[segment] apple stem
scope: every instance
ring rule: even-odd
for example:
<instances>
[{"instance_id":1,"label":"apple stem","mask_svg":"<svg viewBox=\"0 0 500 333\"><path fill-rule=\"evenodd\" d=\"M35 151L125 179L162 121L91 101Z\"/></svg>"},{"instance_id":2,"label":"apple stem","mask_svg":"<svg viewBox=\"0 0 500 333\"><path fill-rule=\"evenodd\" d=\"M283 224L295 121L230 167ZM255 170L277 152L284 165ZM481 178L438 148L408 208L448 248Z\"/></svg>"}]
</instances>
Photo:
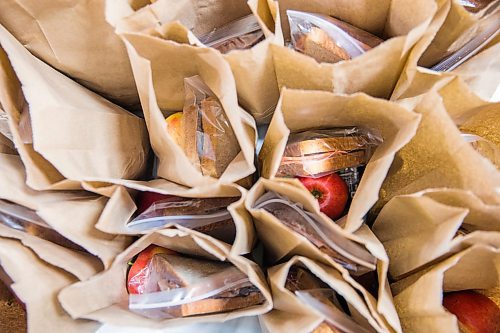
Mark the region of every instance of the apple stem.
<instances>
[{"instance_id":1,"label":"apple stem","mask_svg":"<svg viewBox=\"0 0 500 333\"><path fill-rule=\"evenodd\" d=\"M311 192L311 193L316 199L320 199L322 195L320 191L315 189L314 188Z\"/></svg>"}]
</instances>

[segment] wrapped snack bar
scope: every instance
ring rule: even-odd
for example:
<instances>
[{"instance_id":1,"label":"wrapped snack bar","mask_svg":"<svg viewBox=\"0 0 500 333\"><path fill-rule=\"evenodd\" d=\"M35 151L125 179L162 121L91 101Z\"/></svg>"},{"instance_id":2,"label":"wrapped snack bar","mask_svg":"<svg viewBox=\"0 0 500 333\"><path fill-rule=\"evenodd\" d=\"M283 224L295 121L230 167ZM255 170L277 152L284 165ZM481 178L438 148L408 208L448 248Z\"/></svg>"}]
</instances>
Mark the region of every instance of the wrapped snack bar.
<instances>
[{"instance_id":1,"label":"wrapped snack bar","mask_svg":"<svg viewBox=\"0 0 500 333\"><path fill-rule=\"evenodd\" d=\"M373 297L360 285L351 279L344 277L338 270L323 265L307 258L296 256L286 263L270 268L268 273L271 288L275 301L274 310L262 317L263 324L271 332L329 333L346 332L354 333L381 332L397 332L401 330L393 304L389 303L386 306L392 314L391 321L385 321L376 310L371 307Z\"/></svg>"},{"instance_id":2,"label":"wrapped snack bar","mask_svg":"<svg viewBox=\"0 0 500 333\"><path fill-rule=\"evenodd\" d=\"M256 264L241 256L231 255L229 246L208 236L182 227L175 229L166 229L150 233L142 237L116 258L113 264L109 269L85 282L77 283L62 291L58 298L66 311L74 318L84 318L119 326L132 326L156 329L198 322L218 322L240 317L259 315L269 311L272 307L271 296L262 273Z\"/></svg>"}]
</instances>

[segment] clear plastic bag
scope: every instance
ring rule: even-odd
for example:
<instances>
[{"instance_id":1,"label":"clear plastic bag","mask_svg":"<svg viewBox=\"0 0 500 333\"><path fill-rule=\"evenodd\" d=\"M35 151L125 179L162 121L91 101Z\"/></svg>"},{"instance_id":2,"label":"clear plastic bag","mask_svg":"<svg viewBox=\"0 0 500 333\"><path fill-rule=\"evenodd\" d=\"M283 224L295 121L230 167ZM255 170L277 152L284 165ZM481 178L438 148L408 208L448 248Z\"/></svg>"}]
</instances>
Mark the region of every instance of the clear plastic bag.
<instances>
[{"instance_id":1,"label":"clear plastic bag","mask_svg":"<svg viewBox=\"0 0 500 333\"><path fill-rule=\"evenodd\" d=\"M205 35L199 37L200 41L207 46L212 47L218 50L222 53L227 53L233 50L242 50L250 48L262 41L265 37L255 16L252 14L236 20L216 29Z\"/></svg>"},{"instance_id":2,"label":"clear plastic bag","mask_svg":"<svg viewBox=\"0 0 500 333\"><path fill-rule=\"evenodd\" d=\"M218 178L222 175L225 170L241 150L235 134L221 104L215 95L199 76L195 76L185 79L185 86L186 96L183 114L184 151L193 165L201 170L202 174Z\"/></svg>"},{"instance_id":3,"label":"clear plastic bag","mask_svg":"<svg viewBox=\"0 0 500 333\"><path fill-rule=\"evenodd\" d=\"M238 197L220 198L208 198L204 199L174 197L154 202L152 205L126 225L132 231L139 232L150 231L175 225L178 225L204 233L231 244L235 237L236 229L232 217L227 208L232 203L238 200Z\"/></svg>"},{"instance_id":4,"label":"clear plastic bag","mask_svg":"<svg viewBox=\"0 0 500 333\"><path fill-rule=\"evenodd\" d=\"M250 281L247 275L228 262L215 261L204 259L185 257L181 255L165 254L158 254L153 256L148 265L149 274L144 284L144 294L129 294L129 309L146 317L159 319L176 318L232 311L264 303L264 298L258 289Z\"/></svg>"},{"instance_id":5,"label":"clear plastic bag","mask_svg":"<svg viewBox=\"0 0 500 333\"><path fill-rule=\"evenodd\" d=\"M312 308L324 317L325 322L324 323L334 329L334 332L353 333L372 333L376 330L366 328L357 323L350 315L343 311L341 305L339 304L338 297L335 291L331 289L313 289L309 290L298 290L294 292L302 302Z\"/></svg>"},{"instance_id":6,"label":"clear plastic bag","mask_svg":"<svg viewBox=\"0 0 500 333\"><path fill-rule=\"evenodd\" d=\"M341 234L339 227L333 223L329 224L317 215L307 211L298 203L293 203L289 199L274 192L267 192L257 200L254 206L255 209L263 209L270 213L291 229L305 238L321 251L329 256L336 262L343 266L353 274L358 276L376 269L376 259L370 252L360 245L353 241L348 239Z\"/></svg>"},{"instance_id":7,"label":"clear plastic bag","mask_svg":"<svg viewBox=\"0 0 500 333\"><path fill-rule=\"evenodd\" d=\"M496 1L492 5L488 7L482 15L483 15L475 24L464 32L449 48L447 56L431 67L431 70L444 72L451 71L459 66L478 53L495 38L499 35L500 31L498 23L500 20L500 11L498 6L500 1Z\"/></svg>"},{"instance_id":8,"label":"clear plastic bag","mask_svg":"<svg viewBox=\"0 0 500 333\"><path fill-rule=\"evenodd\" d=\"M473 134L462 133L462 137L465 141L470 143L475 150L477 151L483 156L487 158L500 170L500 148L496 144L477 135Z\"/></svg>"},{"instance_id":9,"label":"clear plastic bag","mask_svg":"<svg viewBox=\"0 0 500 333\"><path fill-rule=\"evenodd\" d=\"M359 56L383 42L383 40L363 30L357 28L349 24L326 15L317 14L291 10L287 10L287 15L290 27L291 41L291 45L294 49L311 57L320 62L334 63L345 60L349 60Z\"/></svg>"},{"instance_id":10,"label":"clear plastic bag","mask_svg":"<svg viewBox=\"0 0 500 333\"><path fill-rule=\"evenodd\" d=\"M62 236L58 233L37 215L36 212L23 206L8 202L4 200L0 200L0 224L4 225L10 228L27 233L71 250L86 252L85 249Z\"/></svg>"}]
</instances>

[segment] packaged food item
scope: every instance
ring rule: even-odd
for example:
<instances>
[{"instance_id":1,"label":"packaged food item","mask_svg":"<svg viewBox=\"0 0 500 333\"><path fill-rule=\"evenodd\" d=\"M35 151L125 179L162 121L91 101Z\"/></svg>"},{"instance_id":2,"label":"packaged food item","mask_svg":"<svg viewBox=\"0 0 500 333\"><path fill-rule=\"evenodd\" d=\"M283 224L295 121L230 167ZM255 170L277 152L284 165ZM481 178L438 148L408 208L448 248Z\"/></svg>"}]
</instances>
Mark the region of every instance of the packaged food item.
<instances>
[{"instance_id":1,"label":"packaged food item","mask_svg":"<svg viewBox=\"0 0 500 333\"><path fill-rule=\"evenodd\" d=\"M326 214L333 219L339 219L348 209L348 203L354 196L361 178L364 167L368 162L378 144L382 142L381 138L363 129L356 127L345 127L325 130L318 130L308 131L292 134L289 138L277 173L278 177L298 177L301 181L319 201L322 212Z\"/></svg>"},{"instance_id":2,"label":"packaged food item","mask_svg":"<svg viewBox=\"0 0 500 333\"><path fill-rule=\"evenodd\" d=\"M481 18L477 20L477 22L464 31L450 46L446 55L438 63L431 67L432 70L445 72L453 70L477 54L487 45L499 35L500 31L498 27L498 23L500 20L500 11L498 5L500 2L496 0L496 4L489 7Z\"/></svg>"},{"instance_id":3,"label":"packaged food item","mask_svg":"<svg viewBox=\"0 0 500 333\"><path fill-rule=\"evenodd\" d=\"M238 197L206 198L185 198L167 195L163 195L152 192L141 192L139 196L138 205L140 208L140 212L138 216L128 223L127 227L131 230L141 232L178 225L201 232L228 243L233 243L236 233L236 228L231 215L227 208L231 204L240 199Z\"/></svg>"},{"instance_id":4,"label":"packaged food item","mask_svg":"<svg viewBox=\"0 0 500 333\"><path fill-rule=\"evenodd\" d=\"M43 239L63 247L73 250L86 252L85 249L62 236L38 216L35 211L20 205L9 202L4 200L0 200L0 224L1 224L10 228L24 232Z\"/></svg>"},{"instance_id":5,"label":"packaged food item","mask_svg":"<svg viewBox=\"0 0 500 333\"><path fill-rule=\"evenodd\" d=\"M229 23L216 29L205 35L199 37L200 41L207 46L212 47L218 50L222 53L227 53L233 50L240 50L249 49L264 39L265 37L255 16L252 14Z\"/></svg>"},{"instance_id":6,"label":"packaged food item","mask_svg":"<svg viewBox=\"0 0 500 333\"><path fill-rule=\"evenodd\" d=\"M185 79L185 85L186 97L183 112L171 115L166 119L168 132L184 151L188 158L196 168L200 170L203 175L219 178L233 159L237 156L241 149L230 123L218 99L198 75Z\"/></svg>"},{"instance_id":7,"label":"packaged food item","mask_svg":"<svg viewBox=\"0 0 500 333\"><path fill-rule=\"evenodd\" d=\"M370 271L375 270L377 259L366 249L360 244L344 236L339 229L342 229L332 221L328 223L321 217L304 209L299 203L294 203L284 196L271 191L268 191L259 198L252 207L255 209L261 209L271 214L287 227L296 233L303 237L321 251L355 275L359 276Z\"/></svg>"},{"instance_id":8,"label":"packaged food item","mask_svg":"<svg viewBox=\"0 0 500 333\"><path fill-rule=\"evenodd\" d=\"M129 309L150 318L166 319L227 312L262 304L265 300L259 289L251 283L247 275L228 262L210 260L182 255L169 250L151 246L145 250L148 258L140 258L144 253L139 254L138 260L134 263L129 273L128 281L129 299Z\"/></svg>"},{"instance_id":9,"label":"packaged food item","mask_svg":"<svg viewBox=\"0 0 500 333\"><path fill-rule=\"evenodd\" d=\"M311 332L313 333L363 333L374 332L358 324L350 315L349 305L344 298L337 293L326 284L303 267L293 265L289 271L285 285L285 288L294 293L301 302L316 311L326 319Z\"/></svg>"},{"instance_id":10,"label":"packaged food item","mask_svg":"<svg viewBox=\"0 0 500 333\"><path fill-rule=\"evenodd\" d=\"M349 60L359 56L383 42L383 40L363 30L357 28L347 23L325 15L291 10L286 11L290 27L291 41L291 46L296 50L314 58L319 62L334 63L345 60Z\"/></svg>"}]
</instances>

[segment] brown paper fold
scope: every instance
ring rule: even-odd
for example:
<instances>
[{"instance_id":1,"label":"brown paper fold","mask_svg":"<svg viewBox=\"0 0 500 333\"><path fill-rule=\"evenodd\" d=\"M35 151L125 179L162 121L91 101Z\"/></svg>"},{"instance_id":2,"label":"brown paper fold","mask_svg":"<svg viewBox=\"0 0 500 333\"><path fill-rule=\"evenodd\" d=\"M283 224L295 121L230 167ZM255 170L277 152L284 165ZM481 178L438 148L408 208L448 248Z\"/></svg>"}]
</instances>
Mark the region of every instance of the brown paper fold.
<instances>
[{"instance_id":1,"label":"brown paper fold","mask_svg":"<svg viewBox=\"0 0 500 333\"><path fill-rule=\"evenodd\" d=\"M385 327L390 327L398 332L399 323L392 304L392 298L387 280L388 258L382 245L367 226L363 225L354 233L349 232L339 228L345 237L362 245L377 259L377 274L379 281L379 287L377 299L372 296L351 278L348 271L330 257L322 252L305 238L288 228L275 217L260 210L253 208L255 201L266 191L272 191L285 196L294 202L302 204L305 209L321 216L332 223L327 217L319 212L319 205L312 195L305 189L298 180L288 179L280 179L268 180L261 178L247 194L246 207L254 219L255 227L259 238L266 248L266 259L271 262L275 262L281 259L288 259L296 255L303 256L333 267L340 272L344 278L361 289L370 310L378 322ZM280 235L278 241L275 235Z\"/></svg>"},{"instance_id":2,"label":"brown paper fold","mask_svg":"<svg viewBox=\"0 0 500 333\"><path fill-rule=\"evenodd\" d=\"M116 184L120 185L115 190L106 205L95 227L104 232L112 234L125 234L132 235L137 233L127 228L127 224L132 218L137 208L133 198L135 192L145 191L191 198L241 197L240 199L227 207L236 226L236 236L234 242L231 247L231 253L238 254L248 254L252 249L256 239L252 218L246 209L244 203L247 191L243 188L237 185L228 185L212 186L201 188L173 188L178 184L174 184L162 179L145 182L136 182L121 180L116 180ZM143 235L152 231L152 230L143 232Z\"/></svg>"},{"instance_id":3,"label":"brown paper fold","mask_svg":"<svg viewBox=\"0 0 500 333\"><path fill-rule=\"evenodd\" d=\"M447 86L448 81L438 81L429 92L415 97L402 100L400 104L413 107L414 111L422 115L422 120L415 136L403 149L399 151L380 191L380 199L376 207L380 209L382 205L396 195L409 194L429 188L436 188L445 187L462 189L472 191L487 203L500 203L497 190L500 185L500 174L492 163L481 155L467 142L462 138L458 129L452 118L457 119L467 111L469 106L485 105L489 109L489 105L476 97L471 99L470 94L463 90L456 90L452 87L461 83L452 79L451 84Z\"/></svg>"},{"instance_id":4,"label":"brown paper fold","mask_svg":"<svg viewBox=\"0 0 500 333\"><path fill-rule=\"evenodd\" d=\"M424 267L433 262L450 256L474 244L487 244L500 248L500 205L488 205L471 192L457 189L432 189L409 195L395 197L388 202L379 214L373 226L373 230L384 246L390 259L389 272L392 278L398 279ZM460 227L468 233L464 235L456 235Z\"/></svg>"},{"instance_id":5,"label":"brown paper fold","mask_svg":"<svg viewBox=\"0 0 500 333\"><path fill-rule=\"evenodd\" d=\"M79 181L87 177L133 178L141 176L146 166L148 146L146 129L142 120L87 90L34 57L4 29L0 27L0 43L5 53L1 50L0 55L2 68L0 101L9 117L9 126L15 143L27 170L27 182L30 187L40 190L45 189L80 189ZM21 132L20 119L28 114L32 133Z\"/></svg>"},{"instance_id":6,"label":"brown paper fold","mask_svg":"<svg viewBox=\"0 0 500 333\"><path fill-rule=\"evenodd\" d=\"M113 29L105 20L104 16L105 4L104 0L87 2L56 0L49 3L42 3L36 0L5 0L0 5L0 23L8 30L33 54L56 69L71 77L88 88L123 106L136 108L139 104L139 98L125 48L119 37L114 34Z\"/></svg>"},{"instance_id":7,"label":"brown paper fold","mask_svg":"<svg viewBox=\"0 0 500 333\"><path fill-rule=\"evenodd\" d=\"M367 165L349 211L345 228L350 231L356 230L361 224L363 218L378 198L378 191L397 151L403 147L414 136L420 117L407 109L389 101L373 98L364 94L357 94L348 96L319 91L302 91L284 89L259 155L262 176L268 178L273 177L277 171L290 133L312 129L348 126L358 126L374 132L382 137L383 142L376 150Z\"/></svg>"},{"instance_id":8,"label":"brown paper fold","mask_svg":"<svg viewBox=\"0 0 500 333\"><path fill-rule=\"evenodd\" d=\"M244 316L251 316L263 314L272 308L271 296L260 268L253 262L243 257L230 254L230 249L228 245L202 234L183 228L177 229L166 229L148 234L142 237L117 257L109 269L89 280L81 283L77 283L63 290L59 295L59 300L66 311L74 318L86 318L113 325L141 327L155 329L198 322L220 322ZM154 244L168 248L180 253L202 256L214 260L229 261L242 271L247 274L250 280L262 293L266 299L265 303L261 305L226 313L174 319L154 320L143 317L128 310L128 297L126 287L127 262L150 244Z\"/></svg>"},{"instance_id":9,"label":"brown paper fold","mask_svg":"<svg viewBox=\"0 0 500 333\"><path fill-rule=\"evenodd\" d=\"M97 197L82 191L36 191L26 186L24 168L19 156L0 154L0 198L7 200L34 210L48 224L56 231L64 237L81 246L90 253L98 257L106 267L110 265L115 256L122 251L131 242L128 237L109 234L100 231L94 228L108 200L104 197ZM75 261L71 265L68 261L62 267L69 271L73 270L78 271L84 267L73 266ZM88 269L76 275L82 278L90 276ZM50 256L46 247L40 249ZM93 262L94 269L100 269L100 265L96 266Z\"/></svg>"},{"instance_id":10,"label":"brown paper fold","mask_svg":"<svg viewBox=\"0 0 500 333\"><path fill-rule=\"evenodd\" d=\"M380 332L401 332L399 324L393 328L389 326L384 322L379 322L380 316L373 316L372 311L367 305L364 298L367 293L365 289L357 284L351 284L352 279L345 279L342 273L334 268L323 265L305 257L295 256L286 263L270 268L268 272L268 278L274 301L274 307L272 311L262 317L262 322L267 329L272 332L302 332L307 333L311 332L326 319L307 305L302 303L292 291L285 289L286 278L292 266L303 267L328 285L345 299L351 309L357 309L353 315L358 323L369 330ZM397 320L397 316L393 317Z\"/></svg>"},{"instance_id":11,"label":"brown paper fold","mask_svg":"<svg viewBox=\"0 0 500 333\"><path fill-rule=\"evenodd\" d=\"M252 174L256 170L253 164L256 135L255 123L251 116L238 106L234 79L229 66L220 53L213 49L196 47L137 33L125 33L121 35L126 43L141 98L152 147L159 161L158 176L182 185L193 187L200 186L206 186L216 183L230 183L238 181ZM165 116L171 113L182 109L184 101L184 79L198 74L219 100L231 125L239 144L241 151L229 165L219 179L205 176L190 163L186 155L167 132L165 121ZM169 29L177 24L173 23L158 29Z\"/></svg>"},{"instance_id":12,"label":"brown paper fold","mask_svg":"<svg viewBox=\"0 0 500 333\"><path fill-rule=\"evenodd\" d=\"M274 17L276 38L272 50L277 78L279 86L289 88L332 91L338 93L347 93L364 92L373 96L386 98L390 96L399 78L412 47L423 35L428 27L437 7L435 0L404 1L406 0L374 2L364 0L350 1L320 1L308 2L293 0L279 1L279 6ZM333 64L318 63L314 59L283 46L289 35L289 29L286 14L286 9L291 9L328 15L347 22L371 33L389 38L385 43L354 59Z\"/></svg>"},{"instance_id":13,"label":"brown paper fold","mask_svg":"<svg viewBox=\"0 0 500 333\"><path fill-rule=\"evenodd\" d=\"M26 306L28 331L37 333L54 332L94 332L100 327L97 323L84 320L73 320L65 313L57 299L57 295L61 289L77 281L75 277L65 271L56 268L39 259L31 250L23 246L16 240L0 238L0 260L2 267L14 283L11 287L17 296Z\"/></svg>"},{"instance_id":14,"label":"brown paper fold","mask_svg":"<svg viewBox=\"0 0 500 333\"><path fill-rule=\"evenodd\" d=\"M202 45L199 41L189 30L198 36L206 34L223 25L252 13L245 0L201 1L181 0L183 1L161 0L135 8L125 0L114 1L106 0L106 13L107 19L116 29L116 33L141 32L146 35L154 35L154 32L147 29L156 28L169 22L179 21L183 25L178 27L177 33L162 33L163 38L173 40L183 44ZM244 108L256 119L257 123L268 123L270 119L279 96L274 67L268 39L247 50L240 50L221 55L230 66L234 77L240 105ZM259 7L255 6L254 12L262 12ZM269 35L268 29L264 27L264 32ZM177 66L174 62L171 66Z\"/></svg>"},{"instance_id":15,"label":"brown paper fold","mask_svg":"<svg viewBox=\"0 0 500 333\"><path fill-rule=\"evenodd\" d=\"M489 246L478 244L459 253L425 271L409 277L396 283L391 286L395 295L394 301L399 314L404 332L443 332L441 331L459 333L457 318L445 310L442 304L442 292L470 289L488 289L496 287L500 284L500 249Z\"/></svg>"}]
</instances>

